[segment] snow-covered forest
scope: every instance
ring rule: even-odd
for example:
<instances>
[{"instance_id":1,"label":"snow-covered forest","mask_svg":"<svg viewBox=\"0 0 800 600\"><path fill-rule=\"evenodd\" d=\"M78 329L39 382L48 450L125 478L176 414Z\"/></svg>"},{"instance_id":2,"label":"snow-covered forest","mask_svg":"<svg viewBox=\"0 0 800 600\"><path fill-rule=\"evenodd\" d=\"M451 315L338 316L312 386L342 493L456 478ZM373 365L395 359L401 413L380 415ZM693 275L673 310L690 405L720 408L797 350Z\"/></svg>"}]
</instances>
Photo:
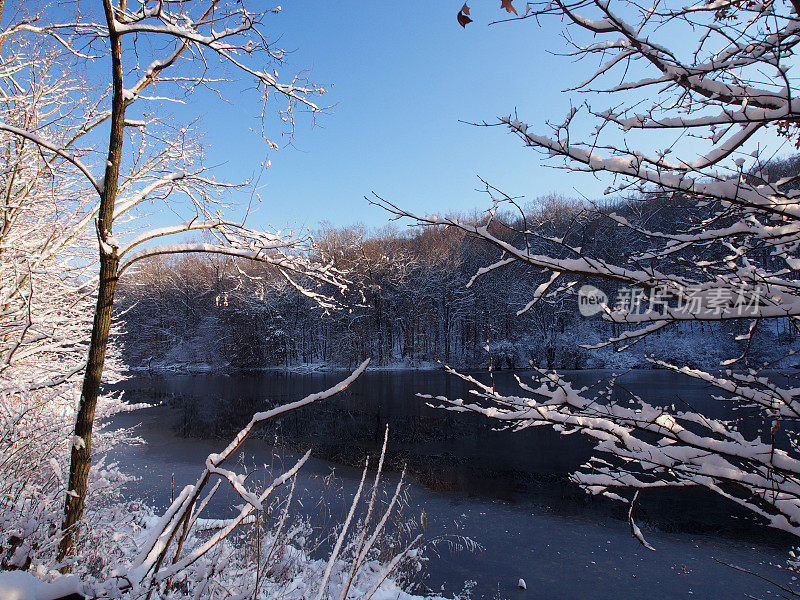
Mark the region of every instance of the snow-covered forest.
<instances>
[{"instance_id":1,"label":"snow-covered forest","mask_svg":"<svg viewBox=\"0 0 800 600\"><path fill-rule=\"evenodd\" d=\"M187 256L158 258L147 263L121 283L120 309L126 314L119 340L126 362L137 369L226 370L307 367L349 367L366 358L372 358L372 367L441 368L441 364L467 368L487 368L491 359L497 369L552 368L567 369L650 368L648 344L657 345L662 359L712 369L745 346L735 338L744 331L742 322L689 322L658 334L628 352L620 353L621 343L595 350L580 347L623 334L630 326L582 316L575 298L562 298L518 315L548 276L520 262L490 277L474 277L480 268L494 262L502 253L468 232L440 227L412 230L390 227L376 233L355 227L323 230L314 235L320 259L346 272L359 293L346 298L347 310L327 311L300 294L273 268L230 257ZM620 228L606 216L613 212L636 224L647 224L664 232L678 231L688 222L712 213L711 207L698 211L684 198L649 197L606 202L600 211L592 204L549 195L528 203L522 214L495 215L489 231L510 244L521 244L522 219L537 234L528 241L532 252L549 252L554 246L545 237L563 237L564 244L576 244L604 260L619 261L644 238L632 228ZM757 365L782 352L787 358L774 367L796 365L789 355L796 347L796 336L788 319L777 319L758 333L747 358ZM798 169L800 157L774 161L765 169L774 180ZM588 278L614 298L624 285ZM463 219L477 225L486 224L488 216L479 214Z\"/></svg>"}]
</instances>

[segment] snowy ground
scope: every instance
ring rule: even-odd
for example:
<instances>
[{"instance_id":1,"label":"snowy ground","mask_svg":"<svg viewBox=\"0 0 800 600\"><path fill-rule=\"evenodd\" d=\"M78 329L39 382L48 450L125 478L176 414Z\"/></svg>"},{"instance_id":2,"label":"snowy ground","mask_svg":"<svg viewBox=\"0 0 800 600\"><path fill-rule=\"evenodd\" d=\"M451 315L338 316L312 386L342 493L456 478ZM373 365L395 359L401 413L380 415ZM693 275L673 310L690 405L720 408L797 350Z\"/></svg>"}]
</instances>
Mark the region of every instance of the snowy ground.
<instances>
[{"instance_id":1,"label":"snowy ground","mask_svg":"<svg viewBox=\"0 0 800 600\"><path fill-rule=\"evenodd\" d=\"M767 584L752 575L738 572L716 561L734 564L786 583L792 582L792 575L777 568L785 562L788 548L777 540L755 544L734 538L718 539L703 535L689 535L646 530L645 535L657 551L648 551L633 539L625 522L590 514L549 514L529 503L512 503L469 497L465 494L435 492L412 483L410 493L410 513L425 513L425 535L431 541L447 535L460 546L458 535L470 538L482 546L483 551L453 550L443 543L428 547L429 563L422 582L430 589L452 595L461 591L467 581L475 582L471 593L477 598L545 599L549 598L572 599L645 598L649 600L685 598L714 598L777 597ZM176 489L196 478L205 456L220 447L221 441L176 438L171 428L171 409L156 406L117 417L120 425L142 424L138 432L148 443L144 446L128 448L116 456L139 481L128 489L131 496L140 496L162 507L169 502L173 481ZM324 491L323 477L335 469L344 493L325 501L334 511L343 509L356 486L357 470L316 459L301 472L304 510L311 510ZM245 446L243 455L249 462L270 463L273 449L262 441L254 440ZM212 509L222 517L226 500L223 496ZM516 588L520 577L527 581L527 592Z\"/></svg>"}]
</instances>

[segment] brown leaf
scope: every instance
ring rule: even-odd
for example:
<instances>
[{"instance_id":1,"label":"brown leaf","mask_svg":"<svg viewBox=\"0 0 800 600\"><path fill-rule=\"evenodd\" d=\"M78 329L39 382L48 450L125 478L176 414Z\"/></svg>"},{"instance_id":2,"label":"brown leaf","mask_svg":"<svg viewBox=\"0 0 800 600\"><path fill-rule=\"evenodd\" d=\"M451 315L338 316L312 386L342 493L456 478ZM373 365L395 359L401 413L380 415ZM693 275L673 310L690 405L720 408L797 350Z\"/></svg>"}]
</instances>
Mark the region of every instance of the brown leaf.
<instances>
[{"instance_id":1,"label":"brown leaf","mask_svg":"<svg viewBox=\"0 0 800 600\"><path fill-rule=\"evenodd\" d=\"M472 19L468 16L462 12L459 12L457 18L459 24L464 28L465 28L468 23L472 22Z\"/></svg>"},{"instance_id":2,"label":"brown leaf","mask_svg":"<svg viewBox=\"0 0 800 600\"><path fill-rule=\"evenodd\" d=\"M466 2L465 2L461 9L461 11L464 15L468 15L470 14L470 10Z\"/></svg>"},{"instance_id":3,"label":"brown leaf","mask_svg":"<svg viewBox=\"0 0 800 600\"><path fill-rule=\"evenodd\" d=\"M516 15L518 15L517 11L514 7L512 3L512 0L501 0L501 9L505 9L508 13L512 13Z\"/></svg>"}]
</instances>

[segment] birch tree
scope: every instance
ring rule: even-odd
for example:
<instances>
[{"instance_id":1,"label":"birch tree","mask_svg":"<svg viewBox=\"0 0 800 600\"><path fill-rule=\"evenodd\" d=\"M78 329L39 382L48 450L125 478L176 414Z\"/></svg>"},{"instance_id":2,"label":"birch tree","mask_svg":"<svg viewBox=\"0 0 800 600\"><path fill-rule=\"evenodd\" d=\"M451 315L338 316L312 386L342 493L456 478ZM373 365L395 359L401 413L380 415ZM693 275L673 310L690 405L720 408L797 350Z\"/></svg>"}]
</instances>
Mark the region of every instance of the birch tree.
<instances>
[{"instance_id":1,"label":"birch tree","mask_svg":"<svg viewBox=\"0 0 800 600\"><path fill-rule=\"evenodd\" d=\"M38 3L22 3L12 15L6 7L6 25L0 36L5 49L13 40L39 40L58 53L63 67L99 79L98 88L67 91L65 99L80 96L84 111L69 111L70 102L56 108L49 120L58 122L57 134L6 118L0 124L7 143L26 144L50 162L57 160L70 167L70 174L89 189L88 224L94 224L98 271L96 303L75 428L60 550L62 559L74 551L77 525L83 513L92 452L92 431L108 345L117 279L143 258L166 254L200 252L225 254L274 264L293 286L329 307L328 299L303 286L301 278L311 278L342 289L346 286L339 272L305 257L311 239L254 230L223 215L228 206L223 196L239 185L218 181L203 162L199 135L191 125L161 118L166 104L180 103L197 89L209 89L223 99L237 88L231 74L238 74L261 100L256 99L257 117L271 114L274 98L286 132L291 134L298 106L314 114L321 111L314 98L326 90L293 76L281 83L277 71L285 55L270 39L269 27L281 9L217 0L190 2L104 1L96 5L70 4L41 7ZM186 222L135 230L125 227L152 202L180 202L190 206ZM186 243L186 232L207 232L212 242ZM4 68L18 68L13 56L5 55ZM265 140L265 147L278 148L274 140Z\"/></svg>"},{"instance_id":2,"label":"birch tree","mask_svg":"<svg viewBox=\"0 0 800 600\"><path fill-rule=\"evenodd\" d=\"M760 329L776 319L788 320L795 334L800 305L797 283L800 211L797 171L775 175L769 160L797 147L800 104L794 69L800 22L797 3L717 0L683 5L659 1L644 3L627 0L531 2L512 19L550 27L561 25L565 53L586 66L585 78L570 91L583 94L563 120L538 125L517 112L482 125L506 128L529 150L538 151L553 166L606 179L609 193L636 198L672 198L684 217L678 230L660 231L643 220L635 221L605 210L597 214L642 239L619 261L593 254L566 233L555 235L525 225L520 234L546 244L508 243L488 228L445 217L413 215L386 199L374 200L396 214L423 224L460 228L498 249L501 259L478 270L478 278L520 262L547 275L520 314L533 310L540 301L568 294L580 297L580 287L588 282L625 293L637 302L600 301L596 306L605 319L619 326L620 334L599 345L617 345L621 352L660 331L685 323L715 321L744 323L739 352L722 363L719 370L705 371L651 357L651 363L712 385L719 397L756 410L757 431L737 419L719 420L686 407L653 405L646 397L619 398L612 394L613 382L604 390L577 388L556 372L539 371L533 382L520 380L519 394L507 395L462 374L474 386L472 398L439 398L431 401L458 411L475 411L517 429L546 424L564 433L582 432L596 441L594 458L571 477L588 491L633 503L641 489L702 486L752 511L771 526L800 536L800 462L796 424L800 415L799 389L747 358ZM485 187L492 200L490 214L513 199L491 185ZM510 2L502 3L509 13L517 11ZM630 513L632 531L642 539Z\"/></svg>"}]
</instances>

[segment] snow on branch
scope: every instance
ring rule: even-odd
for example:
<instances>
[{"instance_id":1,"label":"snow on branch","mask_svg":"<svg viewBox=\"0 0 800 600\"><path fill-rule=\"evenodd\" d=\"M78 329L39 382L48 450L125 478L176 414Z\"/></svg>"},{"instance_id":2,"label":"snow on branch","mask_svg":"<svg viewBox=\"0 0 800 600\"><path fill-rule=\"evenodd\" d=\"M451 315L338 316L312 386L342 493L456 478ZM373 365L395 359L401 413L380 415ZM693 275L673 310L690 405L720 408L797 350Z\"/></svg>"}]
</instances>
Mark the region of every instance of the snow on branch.
<instances>
[{"instance_id":1,"label":"snow on branch","mask_svg":"<svg viewBox=\"0 0 800 600\"><path fill-rule=\"evenodd\" d=\"M570 220L546 215L532 227L525 212L497 227L491 220L504 203L519 207L505 193L493 198L487 221L466 221L448 216L414 214L376 195L374 202L395 216L419 225L457 229L497 249L501 257L478 270L471 282L517 264L532 280L518 286L529 297L518 314L536 319L542 297L580 296L579 284L597 293L591 308L592 325L609 325L600 342L584 343L583 348L611 347L620 353L645 340L655 340L651 364L712 385L717 399L755 414L746 430L736 412L727 420L713 418L700 411L658 405L644 397L627 394L612 379L604 389L575 388L562 374L537 369L532 382L518 380L519 391L509 395L466 375L449 370L472 386L470 399L424 396L429 402L450 410L477 412L512 430L547 425L564 434L582 433L595 441L593 458L571 477L588 492L622 500L627 489L635 500L640 489L701 486L750 510L771 526L800 536L800 440L794 426L800 421L800 391L747 356L762 323L783 323L794 347L800 318L800 190L796 159L775 160L789 146L800 147L800 93L793 72L800 35L799 4L794 2L744 3L723 0L682 7L655 4L646 8L630 0L559 0L529 3L521 19L537 25L560 19L567 57L592 65L568 93L585 94L559 122L534 123L515 113L481 125L505 128L554 167L608 181L612 207L573 212ZM686 323L717 321L744 349L715 369L701 369L659 356L658 336L669 327L686 332ZM630 508L629 521L633 535L646 544ZM609 302L600 284L613 286L618 302Z\"/></svg>"},{"instance_id":2,"label":"snow on branch","mask_svg":"<svg viewBox=\"0 0 800 600\"><path fill-rule=\"evenodd\" d=\"M742 505L765 518L770 526L800 535L800 462L786 451L760 439L747 440L732 423L652 405L635 396L633 406L610 400L612 388L606 389L601 399L587 394L588 388L577 388L556 373L539 370L533 386L518 380L524 395L504 395L470 377L449 369L450 373L472 384L472 393L480 402L421 395L433 406L482 414L516 430L539 425L550 425L563 434L582 433L596 440L595 457L571 477L574 481L593 494L606 494L614 490L696 486L706 487Z\"/></svg>"},{"instance_id":3,"label":"snow on branch","mask_svg":"<svg viewBox=\"0 0 800 600\"><path fill-rule=\"evenodd\" d=\"M137 556L126 570L124 578L134 588L144 590L183 571L227 538L255 512L262 510L263 504L275 489L291 480L309 457L310 451L298 460L295 465L277 477L256 496L245 487L245 477L221 466L232 457L259 424L291 411L329 398L347 389L365 370L370 361L366 360L346 378L327 390L311 394L300 400L265 411L254 414L250 421L229 443L222 451L208 455L205 468L195 484L186 486L164 513ZM237 515L223 523L216 533L183 557L178 556L181 547L190 532L187 525L190 521L196 525L199 512L196 508L205 488L214 476L227 480L235 491L245 502ZM176 542L178 552L168 566L163 564L169 550ZM336 550L330 561L336 560ZM358 502L358 494L354 501L354 507Z\"/></svg>"},{"instance_id":4,"label":"snow on branch","mask_svg":"<svg viewBox=\"0 0 800 600\"><path fill-rule=\"evenodd\" d=\"M82 163L80 159L53 143L36 134L14 126L4 122L0 122L0 131L5 131L15 135L29 140L36 144L43 149L52 152L65 159L77 167L79 171L83 174L98 194L102 193L102 184L91 173L88 167Z\"/></svg>"}]
</instances>

